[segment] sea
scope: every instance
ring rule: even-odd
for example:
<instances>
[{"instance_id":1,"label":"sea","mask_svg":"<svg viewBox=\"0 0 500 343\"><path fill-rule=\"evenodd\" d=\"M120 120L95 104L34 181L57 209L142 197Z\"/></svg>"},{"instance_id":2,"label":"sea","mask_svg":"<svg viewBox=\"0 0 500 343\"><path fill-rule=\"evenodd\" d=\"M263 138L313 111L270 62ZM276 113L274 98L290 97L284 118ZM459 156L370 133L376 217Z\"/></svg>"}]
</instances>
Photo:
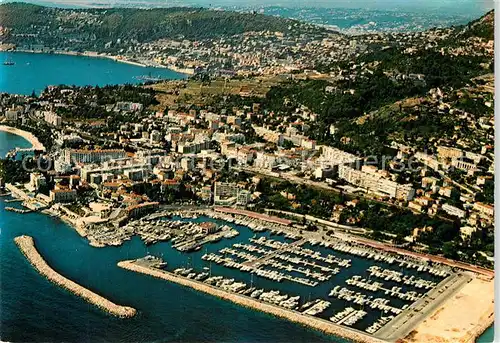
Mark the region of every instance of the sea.
<instances>
[{"instance_id":1,"label":"sea","mask_svg":"<svg viewBox=\"0 0 500 343\"><path fill-rule=\"evenodd\" d=\"M29 95L33 93L40 94L44 88L50 85L61 85L59 84L82 86L90 85L99 86L130 83L135 84L143 82L139 77L144 76L165 79L183 79L186 75L164 68L145 67L121 62L116 62L107 58L66 55L60 54L13 52L0 52L0 92L4 92L16 94ZM12 61L15 65L3 65L7 61Z\"/></svg>"},{"instance_id":2,"label":"sea","mask_svg":"<svg viewBox=\"0 0 500 343\"><path fill-rule=\"evenodd\" d=\"M4 210L6 206L21 206L17 203L6 203L9 197L0 197L0 341L15 342L168 342L172 341L195 342L332 342L343 343L348 341L339 337L325 335L317 331L267 314L230 303L185 287L116 267L118 261L143 257L148 254L162 257L172 266L191 266L198 269L202 268L201 261L190 257L203 253L183 254L171 248L171 243L158 243L147 247L137 236L118 247L94 248L72 228L58 218L39 213L19 214ZM119 319L111 316L48 281L37 273L26 260L12 240L16 237L25 234L34 237L38 249L52 267L63 275L109 299L118 304L137 308L138 314L132 319ZM136 67L105 60L72 56L37 55L23 57L47 59L60 58L73 60L68 65L88 64L113 63L111 68ZM30 147L25 138L0 131L0 157L15 147ZM248 228L238 227L240 234L238 240L248 239L253 233ZM477 341L483 343L493 342L493 327ZM224 240L208 246L211 252L219 249L225 244ZM116 78L130 79L130 75L118 76L113 68ZM16 77L21 83L26 80L22 77ZM38 80L40 84L53 82ZM77 73L76 79L85 77ZM87 66L92 69L101 67Z\"/></svg>"}]
</instances>

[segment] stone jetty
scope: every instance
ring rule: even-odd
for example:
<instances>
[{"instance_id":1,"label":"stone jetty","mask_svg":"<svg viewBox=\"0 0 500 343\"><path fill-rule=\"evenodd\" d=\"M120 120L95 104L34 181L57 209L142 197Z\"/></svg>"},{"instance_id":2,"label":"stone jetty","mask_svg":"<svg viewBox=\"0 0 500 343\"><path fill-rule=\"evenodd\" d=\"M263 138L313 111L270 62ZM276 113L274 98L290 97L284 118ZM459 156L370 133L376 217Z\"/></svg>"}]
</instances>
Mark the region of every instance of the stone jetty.
<instances>
[{"instance_id":1,"label":"stone jetty","mask_svg":"<svg viewBox=\"0 0 500 343\"><path fill-rule=\"evenodd\" d=\"M283 308L242 295L236 293L232 293L210 285L165 271L152 268L135 263L136 259L135 260L121 261L116 264L122 268L179 284L217 297L246 307L262 311L284 319L310 327L314 328L327 334L343 337L355 342L372 343L381 343L386 341L384 341L357 330L337 325L316 317L305 315L301 313Z\"/></svg>"},{"instance_id":2,"label":"stone jetty","mask_svg":"<svg viewBox=\"0 0 500 343\"><path fill-rule=\"evenodd\" d=\"M38 272L44 276L50 281L66 289L72 293L84 299L90 303L115 316L121 317L123 318L132 317L136 314L136 310L134 308L118 305L95 293L68 279L53 270L45 261L36 249L34 241L32 237L23 235L15 238L14 240L18 247Z\"/></svg>"}]
</instances>

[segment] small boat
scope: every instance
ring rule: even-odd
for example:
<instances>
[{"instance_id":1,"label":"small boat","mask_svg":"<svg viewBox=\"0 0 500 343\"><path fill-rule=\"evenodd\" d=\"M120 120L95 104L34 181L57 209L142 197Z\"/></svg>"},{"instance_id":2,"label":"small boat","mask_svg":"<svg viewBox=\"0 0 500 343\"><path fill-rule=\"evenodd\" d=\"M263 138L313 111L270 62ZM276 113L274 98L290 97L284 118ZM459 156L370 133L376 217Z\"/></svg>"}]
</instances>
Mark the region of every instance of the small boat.
<instances>
[{"instance_id":1,"label":"small boat","mask_svg":"<svg viewBox=\"0 0 500 343\"><path fill-rule=\"evenodd\" d=\"M3 65L10 66L15 65L15 63L11 60L7 60L3 62Z\"/></svg>"}]
</instances>

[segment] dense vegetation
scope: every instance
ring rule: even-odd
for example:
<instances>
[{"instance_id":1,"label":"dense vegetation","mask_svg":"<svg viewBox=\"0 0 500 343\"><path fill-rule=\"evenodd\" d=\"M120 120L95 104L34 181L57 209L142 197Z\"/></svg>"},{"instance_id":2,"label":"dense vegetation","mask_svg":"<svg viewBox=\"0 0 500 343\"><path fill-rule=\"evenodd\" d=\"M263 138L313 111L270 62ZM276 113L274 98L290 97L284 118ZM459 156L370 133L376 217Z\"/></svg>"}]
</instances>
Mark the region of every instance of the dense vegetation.
<instances>
[{"instance_id":1,"label":"dense vegetation","mask_svg":"<svg viewBox=\"0 0 500 343\"><path fill-rule=\"evenodd\" d=\"M0 21L4 27L11 29L11 34L7 37L7 42L26 45L41 44L52 47L63 47L75 49L87 49L98 48L102 50L107 42L117 43L117 41L135 43L148 42L164 38L188 39L192 40L219 37L223 35L233 35L251 31L273 31L288 32L297 26L311 26L287 19L267 16L260 14L216 11L200 8L175 8L136 9L128 8L94 9L58 9L20 3L0 4ZM38 35L31 37L15 35L20 34L29 34L36 31Z\"/></svg>"}]
</instances>

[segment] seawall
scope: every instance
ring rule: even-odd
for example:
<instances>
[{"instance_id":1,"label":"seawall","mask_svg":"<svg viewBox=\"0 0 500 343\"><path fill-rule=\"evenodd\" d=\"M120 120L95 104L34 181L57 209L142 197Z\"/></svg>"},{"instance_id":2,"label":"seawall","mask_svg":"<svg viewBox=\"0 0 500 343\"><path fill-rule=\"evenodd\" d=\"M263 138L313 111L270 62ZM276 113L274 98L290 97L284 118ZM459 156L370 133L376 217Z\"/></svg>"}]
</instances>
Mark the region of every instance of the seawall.
<instances>
[{"instance_id":1,"label":"seawall","mask_svg":"<svg viewBox=\"0 0 500 343\"><path fill-rule=\"evenodd\" d=\"M122 317L122 318L133 317L137 312L134 308L118 305L76 283L66 278L55 271L48 265L36 249L34 241L32 237L23 235L15 238L14 240L21 251L40 274L44 276L50 281L78 296L90 303L115 316Z\"/></svg>"},{"instance_id":2,"label":"seawall","mask_svg":"<svg viewBox=\"0 0 500 343\"><path fill-rule=\"evenodd\" d=\"M339 326L322 319L302 314L298 312L289 310L248 297L239 294L228 292L204 283L175 275L175 274L165 271L161 271L136 264L134 260L118 262L118 266L125 269L173 282L217 297L226 300L230 301L239 305L265 312L284 319L316 329L325 333L349 339L351 341L367 343L382 343L384 341L355 330Z\"/></svg>"}]
</instances>

